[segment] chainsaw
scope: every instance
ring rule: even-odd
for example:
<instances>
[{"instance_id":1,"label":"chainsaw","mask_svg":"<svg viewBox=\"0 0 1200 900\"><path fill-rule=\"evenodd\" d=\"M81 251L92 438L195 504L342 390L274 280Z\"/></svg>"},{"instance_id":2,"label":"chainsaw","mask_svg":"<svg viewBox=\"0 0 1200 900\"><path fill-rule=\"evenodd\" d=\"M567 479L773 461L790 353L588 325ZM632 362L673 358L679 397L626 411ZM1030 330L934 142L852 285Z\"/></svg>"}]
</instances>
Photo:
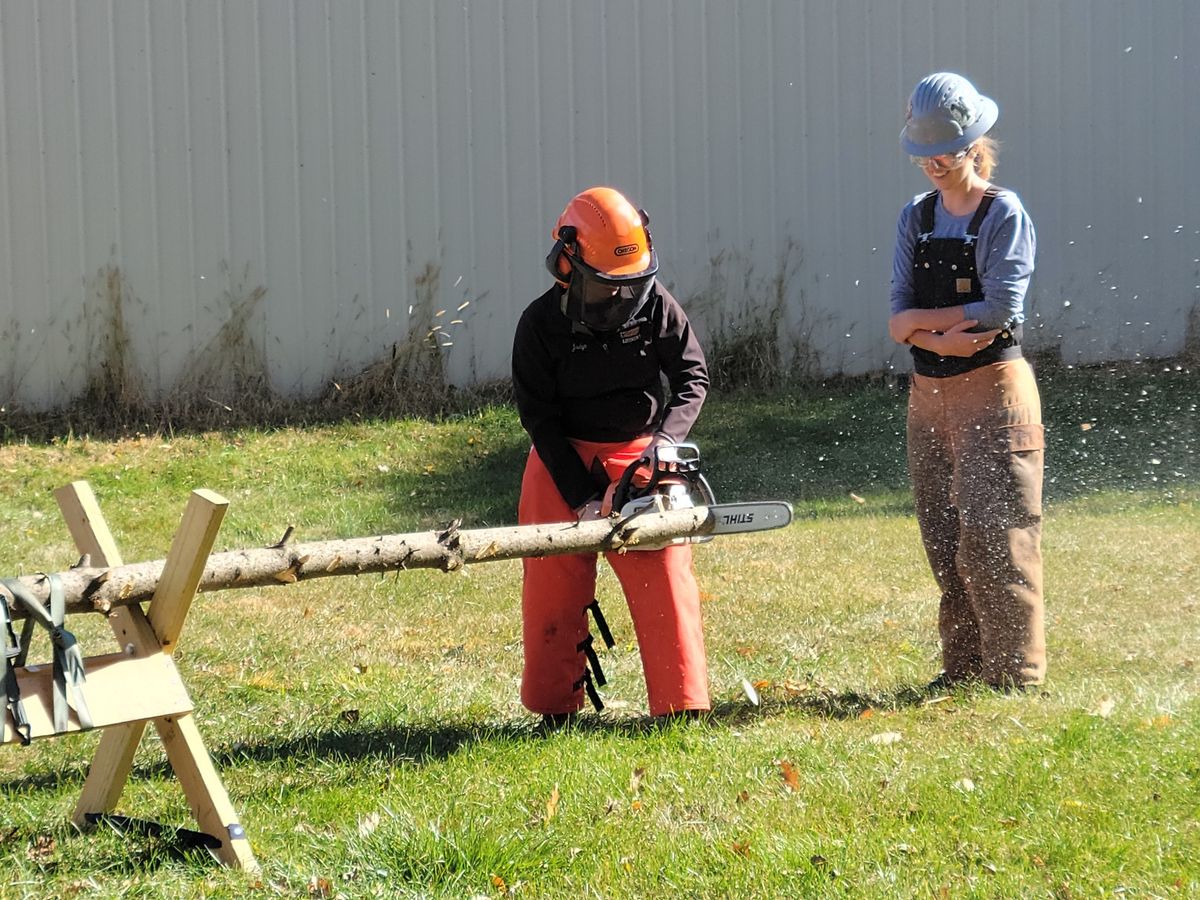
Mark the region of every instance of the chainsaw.
<instances>
[{"instance_id":1,"label":"chainsaw","mask_svg":"<svg viewBox=\"0 0 1200 900\"><path fill-rule=\"evenodd\" d=\"M710 534L671 539L667 544L706 543L716 535L770 530L787 526L794 516L791 504L784 501L717 503L711 486L703 474L699 448L693 443L658 444L651 452L630 464L612 488L610 507L622 521L638 515L704 506L714 514L715 524ZM632 549L660 549L662 545L629 548Z\"/></svg>"}]
</instances>

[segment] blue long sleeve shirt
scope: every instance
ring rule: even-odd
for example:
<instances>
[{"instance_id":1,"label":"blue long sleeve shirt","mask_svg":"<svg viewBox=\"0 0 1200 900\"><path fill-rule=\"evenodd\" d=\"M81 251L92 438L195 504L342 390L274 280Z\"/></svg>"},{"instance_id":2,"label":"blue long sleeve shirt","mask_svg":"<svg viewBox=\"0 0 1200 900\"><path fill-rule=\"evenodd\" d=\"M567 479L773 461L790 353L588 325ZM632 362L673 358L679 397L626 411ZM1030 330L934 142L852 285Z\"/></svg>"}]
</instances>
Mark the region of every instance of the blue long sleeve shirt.
<instances>
[{"instance_id":1,"label":"blue long sleeve shirt","mask_svg":"<svg viewBox=\"0 0 1200 900\"><path fill-rule=\"evenodd\" d=\"M981 224L976 247L976 264L984 298L964 304L964 318L977 320L984 329L1024 322L1024 299L1033 270L1036 251L1036 236L1032 222L1017 194L1002 188ZM913 198L902 210L898 221L890 299L892 315L914 306L912 268L920 221L919 208L924 192ZM939 193L935 206L933 238L963 238L974 213L955 217L946 212Z\"/></svg>"}]
</instances>

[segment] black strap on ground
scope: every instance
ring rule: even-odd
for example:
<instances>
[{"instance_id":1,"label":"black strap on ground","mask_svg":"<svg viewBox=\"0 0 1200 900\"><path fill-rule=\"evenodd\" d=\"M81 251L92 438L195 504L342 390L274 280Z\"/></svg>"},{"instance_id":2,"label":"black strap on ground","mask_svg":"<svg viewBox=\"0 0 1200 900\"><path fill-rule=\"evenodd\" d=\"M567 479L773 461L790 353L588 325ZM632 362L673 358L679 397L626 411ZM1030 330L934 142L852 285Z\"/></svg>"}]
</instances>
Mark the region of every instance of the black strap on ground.
<instances>
[{"instance_id":1,"label":"black strap on ground","mask_svg":"<svg viewBox=\"0 0 1200 900\"><path fill-rule=\"evenodd\" d=\"M615 646L615 642L605 618L602 613L597 599L596 598L584 608L591 611L591 612L597 628L606 647L611 649Z\"/></svg>"},{"instance_id":2,"label":"black strap on ground","mask_svg":"<svg viewBox=\"0 0 1200 900\"><path fill-rule=\"evenodd\" d=\"M12 716L15 733L23 746L31 742L31 728L25 716L23 705L20 698L20 689L16 676L17 658L23 657L22 646L13 630L7 601L0 596L0 640L0 680L5 699L4 712L0 714L0 743L7 741L8 713Z\"/></svg>"},{"instance_id":3,"label":"black strap on ground","mask_svg":"<svg viewBox=\"0 0 1200 900\"><path fill-rule=\"evenodd\" d=\"M594 676L596 684L603 687L607 683L600 665L599 659L593 647L593 636L589 634L577 645L577 649L583 652L587 660L587 664L590 668Z\"/></svg>"},{"instance_id":4,"label":"black strap on ground","mask_svg":"<svg viewBox=\"0 0 1200 900\"><path fill-rule=\"evenodd\" d=\"M80 727L87 730L93 727L91 715L82 692L82 686L86 679L82 652L74 635L63 627L65 619L65 594L58 574L43 575L48 582L50 598L49 612L23 583L16 579L4 579L2 583L26 610L30 618L45 628L50 636L53 652L53 717L55 733L63 733L67 728L69 699L73 701ZM22 659L29 648L26 644L22 649Z\"/></svg>"}]
</instances>

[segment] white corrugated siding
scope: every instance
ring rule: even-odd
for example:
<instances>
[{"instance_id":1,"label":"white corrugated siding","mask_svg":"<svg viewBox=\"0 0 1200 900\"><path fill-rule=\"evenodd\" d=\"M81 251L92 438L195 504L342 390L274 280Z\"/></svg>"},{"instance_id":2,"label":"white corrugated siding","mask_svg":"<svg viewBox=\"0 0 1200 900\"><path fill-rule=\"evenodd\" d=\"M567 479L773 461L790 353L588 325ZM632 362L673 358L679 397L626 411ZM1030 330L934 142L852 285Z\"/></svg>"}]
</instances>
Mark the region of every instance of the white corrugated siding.
<instances>
[{"instance_id":1,"label":"white corrugated siding","mask_svg":"<svg viewBox=\"0 0 1200 900\"><path fill-rule=\"evenodd\" d=\"M1078 362L1178 352L1200 293L1200 93L1200 4L1187 0L1136 4L1114 0L740 0L422 0L40 0L0 0L0 401L42 406L65 402L102 377L158 397L258 371L281 394L309 395L387 355L391 347L443 323L447 373L458 383L507 375L510 335L520 309L548 284L541 266L553 220L571 194L593 183L613 183L650 210L664 275L707 336L781 312L784 344L816 371L858 373L906 363L886 338L886 302L895 214L925 182L900 152L896 140L908 91L920 75L939 68L965 72L1001 105L999 182L1020 191L1040 233L1029 341Z\"/></svg>"}]
</instances>

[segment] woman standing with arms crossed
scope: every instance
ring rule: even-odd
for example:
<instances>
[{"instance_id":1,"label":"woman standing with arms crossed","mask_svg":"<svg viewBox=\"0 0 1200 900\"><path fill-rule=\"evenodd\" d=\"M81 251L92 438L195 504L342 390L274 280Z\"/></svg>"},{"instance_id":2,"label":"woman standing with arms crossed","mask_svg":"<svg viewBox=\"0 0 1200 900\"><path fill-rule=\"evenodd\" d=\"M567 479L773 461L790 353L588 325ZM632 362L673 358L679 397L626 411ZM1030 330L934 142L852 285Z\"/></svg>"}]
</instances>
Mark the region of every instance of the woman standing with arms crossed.
<instances>
[{"instance_id":1,"label":"woman standing with arms crossed","mask_svg":"<svg viewBox=\"0 0 1200 900\"><path fill-rule=\"evenodd\" d=\"M998 107L961 75L937 72L922 79L913 90L900 142L935 189L913 199L901 212L894 258L889 331L894 341L911 346L914 370L908 407L907 454L922 542L941 592L939 619L944 671L929 686L937 690L975 679L1004 690L1042 683L1046 666L1040 537L1044 438L1039 394L1031 368L1020 352L1025 295L1035 262L1035 228L1016 194L990 184L998 146L987 134L998 118Z\"/></svg>"}]
</instances>

